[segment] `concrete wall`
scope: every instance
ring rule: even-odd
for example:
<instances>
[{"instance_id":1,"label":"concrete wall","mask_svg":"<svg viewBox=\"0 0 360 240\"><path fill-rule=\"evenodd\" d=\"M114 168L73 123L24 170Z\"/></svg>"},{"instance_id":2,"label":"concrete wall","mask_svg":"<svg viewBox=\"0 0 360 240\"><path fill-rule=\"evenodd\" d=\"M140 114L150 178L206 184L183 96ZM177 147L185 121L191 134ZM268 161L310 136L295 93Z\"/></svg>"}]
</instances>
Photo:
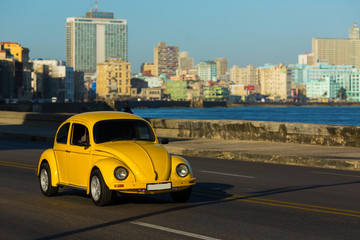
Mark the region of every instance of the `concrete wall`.
<instances>
[{"instance_id":1,"label":"concrete wall","mask_svg":"<svg viewBox=\"0 0 360 240\"><path fill-rule=\"evenodd\" d=\"M73 115L69 114L48 114L40 113L24 112L4 111L0 111L0 124L7 125L23 125L28 126L47 127L51 127L56 128L64 121L71 116Z\"/></svg>"},{"instance_id":2,"label":"concrete wall","mask_svg":"<svg viewBox=\"0 0 360 240\"><path fill-rule=\"evenodd\" d=\"M185 138L208 138L213 139L236 140L267 141L292 143L321 145L334 146L343 146L360 147L360 127L350 126L341 126L317 124L290 123L255 121L231 120L206 120L184 119L149 119L159 136L163 136Z\"/></svg>"},{"instance_id":3,"label":"concrete wall","mask_svg":"<svg viewBox=\"0 0 360 240\"><path fill-rule=\"evenodd\" d=\"M155 129L157 135L161 137L178 138L201 138L234 140L268 141L307 144L335 146L339 146L360 147L360 127L352 126L329 125L317 124L289 123L254 121L232 120L207 120L185 119L148 119ZM50 114L30 113L7 111L0 111L0 124L14 124L32 126L52 127L56 128L71 115L69 114Z\"/></svg>"}]
</instances>

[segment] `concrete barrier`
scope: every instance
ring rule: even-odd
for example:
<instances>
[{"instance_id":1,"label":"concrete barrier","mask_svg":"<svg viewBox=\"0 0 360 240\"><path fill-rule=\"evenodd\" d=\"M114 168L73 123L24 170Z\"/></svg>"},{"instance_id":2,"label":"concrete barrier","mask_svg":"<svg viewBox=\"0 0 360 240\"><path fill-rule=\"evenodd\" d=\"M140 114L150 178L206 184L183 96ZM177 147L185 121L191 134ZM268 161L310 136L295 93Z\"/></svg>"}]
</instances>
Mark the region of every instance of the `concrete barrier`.
<instances>
[{"instance_id":1,"label":"concrete barrier","mask_svg":"<svg viewBox=\"0 0 360 240\"><path fill-rule=\"evenodd\" d=\"M56 128L64 121L71 116L73 115L69 114L46 114L40 113L24 112L2 111L0 113L0 124L17 125L35 126L44 127L52 127Z\"/></svg>"},{"instance_id":2,"label":"concrete barrier","mask_svg":"<svg viewBox=\"0 0 360 240\"><path fill-rule=\"evenodd\" d=\"M294 123L276 122L253 121L233 120L206 120L184 119L148 119L156 130L157 134L161 136L177 137L182 138L203 138L229 140L240 140L265 141L321 145L334 146L339 146L360 147L360 127L352 126L331 125L317 124Z\"/></svg>"},{"instance_id":3,"label":"concrete barrier","mask_svg":"<svg viewBox=\"0 0 360 240\"><path fill-rule=\"evenodd\" d=\"M352 126L296 123L274 122L254 121L232 120L207 120L185 119L147 119L153 126L158 136L173 138L205 138L210 139L233 140L267 141L291 143L336 146L360 147L360 127ZM1 124L52 127L56 128L72 114L50 114L30 113L7 111L0 111L0 122Z\"/></svg>"}]
</instances>

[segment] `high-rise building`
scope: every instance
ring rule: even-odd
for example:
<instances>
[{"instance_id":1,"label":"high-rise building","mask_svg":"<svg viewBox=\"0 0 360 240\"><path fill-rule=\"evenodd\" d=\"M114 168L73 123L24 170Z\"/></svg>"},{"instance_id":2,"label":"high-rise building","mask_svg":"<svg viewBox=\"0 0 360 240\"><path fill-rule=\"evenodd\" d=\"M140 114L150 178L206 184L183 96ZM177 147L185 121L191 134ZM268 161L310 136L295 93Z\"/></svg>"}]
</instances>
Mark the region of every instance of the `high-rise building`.
<instances>
[{"instance_id":1,"label":"high-rise building","mask_svg":"<svg viewBox=\"0 0 360 240\"><path fill-rule=\"evenodd\" d=\"M351 65L360 68L360 29L356 23L349 29L349 39L340 39L318 38L313 38L312 43L314 58L314 63L326 63L330 65Z\"/></svg>"},{"instance_id":2,"label":"high-rise building","mask_svg":"<svg viewBox=\"0 0 360 240\"><path fill-rule=\"evenodd\" d=\"M216 61L217 67L217 77L221 76L226 75L227 70L228 66L228 62L227 58L216 58L215 63Z\"/></svg>"},{"instance_id":3,"label":"high-rise building","mask_svg":"<svg viewBox=\"0 0 360 240\"><path fill-rule=\"evenodd\" d=\"M154 47L154 68L155 72L154 75L156 76L165 75L168 79L171 75L172 76L176 75L176 71L178 68L179 62L179 47L175 46L166 46L166 42L160 42L159 45Z\"/></svg>"},{"instance_id":4,"label":"high-rise building","mask_svg":"<svg viewBox=\"0 0 360 240\"><path fill-rule=\"evenodd\" d=\"M99 96L109 99L113 97L114 98L121 96L130 96L131 94L130 90L131 86L131 72L130 63L119 59L114 58L110 58L110 60L104 63L101 63L97 65L97 87L96 91Z\"/></svg>"},{"instance_id":5,"label":"high-rise building","mask_svg":"<svg viewBox=\"0 0 360 240\"><path fill-rule=\"evenodd\" d=\"M97 64L106 62L111 57L116 57L126 61L128 57L127 49L127 24L126 20L113 18L113 13L92 11L86 13L86 17L75 17L67 18L66 31L66 60L67 66L72 67L76 70L82 71L88 75L93 75L96 71L96 66Z\"/></svg>"}]
</instances>

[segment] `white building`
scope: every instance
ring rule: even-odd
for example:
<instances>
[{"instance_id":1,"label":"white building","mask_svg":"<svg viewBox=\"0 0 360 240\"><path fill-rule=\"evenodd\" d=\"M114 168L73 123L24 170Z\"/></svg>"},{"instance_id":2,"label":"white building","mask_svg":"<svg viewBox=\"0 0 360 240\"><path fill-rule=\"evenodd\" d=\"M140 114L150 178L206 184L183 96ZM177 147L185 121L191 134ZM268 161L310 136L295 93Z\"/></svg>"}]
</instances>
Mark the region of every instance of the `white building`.
<instances>
[{"instance_id":1,"label":"white building","mask_svg":"<svg viewBox=\"0 0 360 240\"><path fill-rule=\"evenodd\" d=\"M198 75L200 79L201 80L205 82L208 81L216 81L217 79L217 66L216 62L210 61L202 61L204 62L199 62L201 63L197 65Z\"/></svg>"},{"instance_id":2,"label":"white building","mask_svg":"<svg viewBox=\"0 0 360 240\"><path fill-rule=\"evenodd\" d=\"M75 70L83 71L86 75L95 75L97 64L108 61L110 57L117 57L127 62L127 24L126 20L114 18L112 12L102 12L92 11L86 13L86 17L75 17L67 18L66 29L66 60L67 66L71 67Z\"/></svg>"},{"instance_id":3,"label":"white building","mask_svg":"<svg viewBox=\"0 0 360 240\"><path fill-rule=\"evenodd\" d=\"M151 88L160 88L162 86L163 82L164 82L162 78L158 77L147 77L149 78L144 78L144 82L145 80L148 84L148 87Z\"/></svg>"}]
</instances>

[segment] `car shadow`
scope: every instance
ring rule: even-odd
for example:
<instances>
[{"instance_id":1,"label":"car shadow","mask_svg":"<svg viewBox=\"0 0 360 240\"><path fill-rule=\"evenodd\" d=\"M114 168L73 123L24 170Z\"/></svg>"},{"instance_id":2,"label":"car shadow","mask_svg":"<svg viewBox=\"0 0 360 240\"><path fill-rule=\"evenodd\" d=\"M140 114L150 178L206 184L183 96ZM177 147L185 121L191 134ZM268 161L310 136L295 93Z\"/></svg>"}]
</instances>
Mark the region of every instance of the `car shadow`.
<instances>
[{"instance_id":1,"label":"car shadow","mask_svg":"<svg viewBox=\"0 0 360 240\"><path fill-rule=\"evenodd\" d=\"M205 202L218 201L222 199L227 198L232 196L232 194L228 194L226 191L234 187L232 185L219 183L205 182L198 182L193 188L192 194L190 198L186 203L200 203ZM163 194L156 194L152 195L138 194L115 194L112 202L111 206L131 204L167 204L174 203L169 193ZM75 196L82 197L90 199L90 196L86 194L85 190L67 187L60 187L59 191L56 196Z\"/></svg>"},{"instance_id":2,"label":"car shadow","mask_svg":"<svg viewBox=\"0 0 360 240\"><path fill-rule=\"evenodd\" d=\"M298 187L292 187L275 189L271 189L266 191L254 192L250 195L246 196L237 196L229 197L231 194L226 193L227 190L233 187L231 185L215 183L205 183L199 182L197 188L194 188L194 193L188 203L173 203L170 208L163 209L137 215L132 217L122 218L104 223L94 225L52 235L43 237L37 239L54 239L70 237L82 233L104 228L124 223L131 223L150 217L171 213L175 213L179 211L187 210L210 205L218 204L222 204L230 202L238 201L277 194L280 194L292 191L301 191L311 189L328 187L345 185L358 184L360 183L360 181L355 181L349 182L331 184L321 185L314 185ZM150 204L168 203L168 201L158 200L160 199L154 200L152 196L146 199L151 200ZM201 201L196 200L197 195L201 195ZM144 203L145 198L142 198L138 203ZM135 200L138 198L131 198L127 200ZM127 204L123 200L121 204ZM205 195L209 193L209 197ZM115 203L115 205L119 205L119 203ZM149 204L147 200L146 204Z\"/></svg>"}]
</instances>

